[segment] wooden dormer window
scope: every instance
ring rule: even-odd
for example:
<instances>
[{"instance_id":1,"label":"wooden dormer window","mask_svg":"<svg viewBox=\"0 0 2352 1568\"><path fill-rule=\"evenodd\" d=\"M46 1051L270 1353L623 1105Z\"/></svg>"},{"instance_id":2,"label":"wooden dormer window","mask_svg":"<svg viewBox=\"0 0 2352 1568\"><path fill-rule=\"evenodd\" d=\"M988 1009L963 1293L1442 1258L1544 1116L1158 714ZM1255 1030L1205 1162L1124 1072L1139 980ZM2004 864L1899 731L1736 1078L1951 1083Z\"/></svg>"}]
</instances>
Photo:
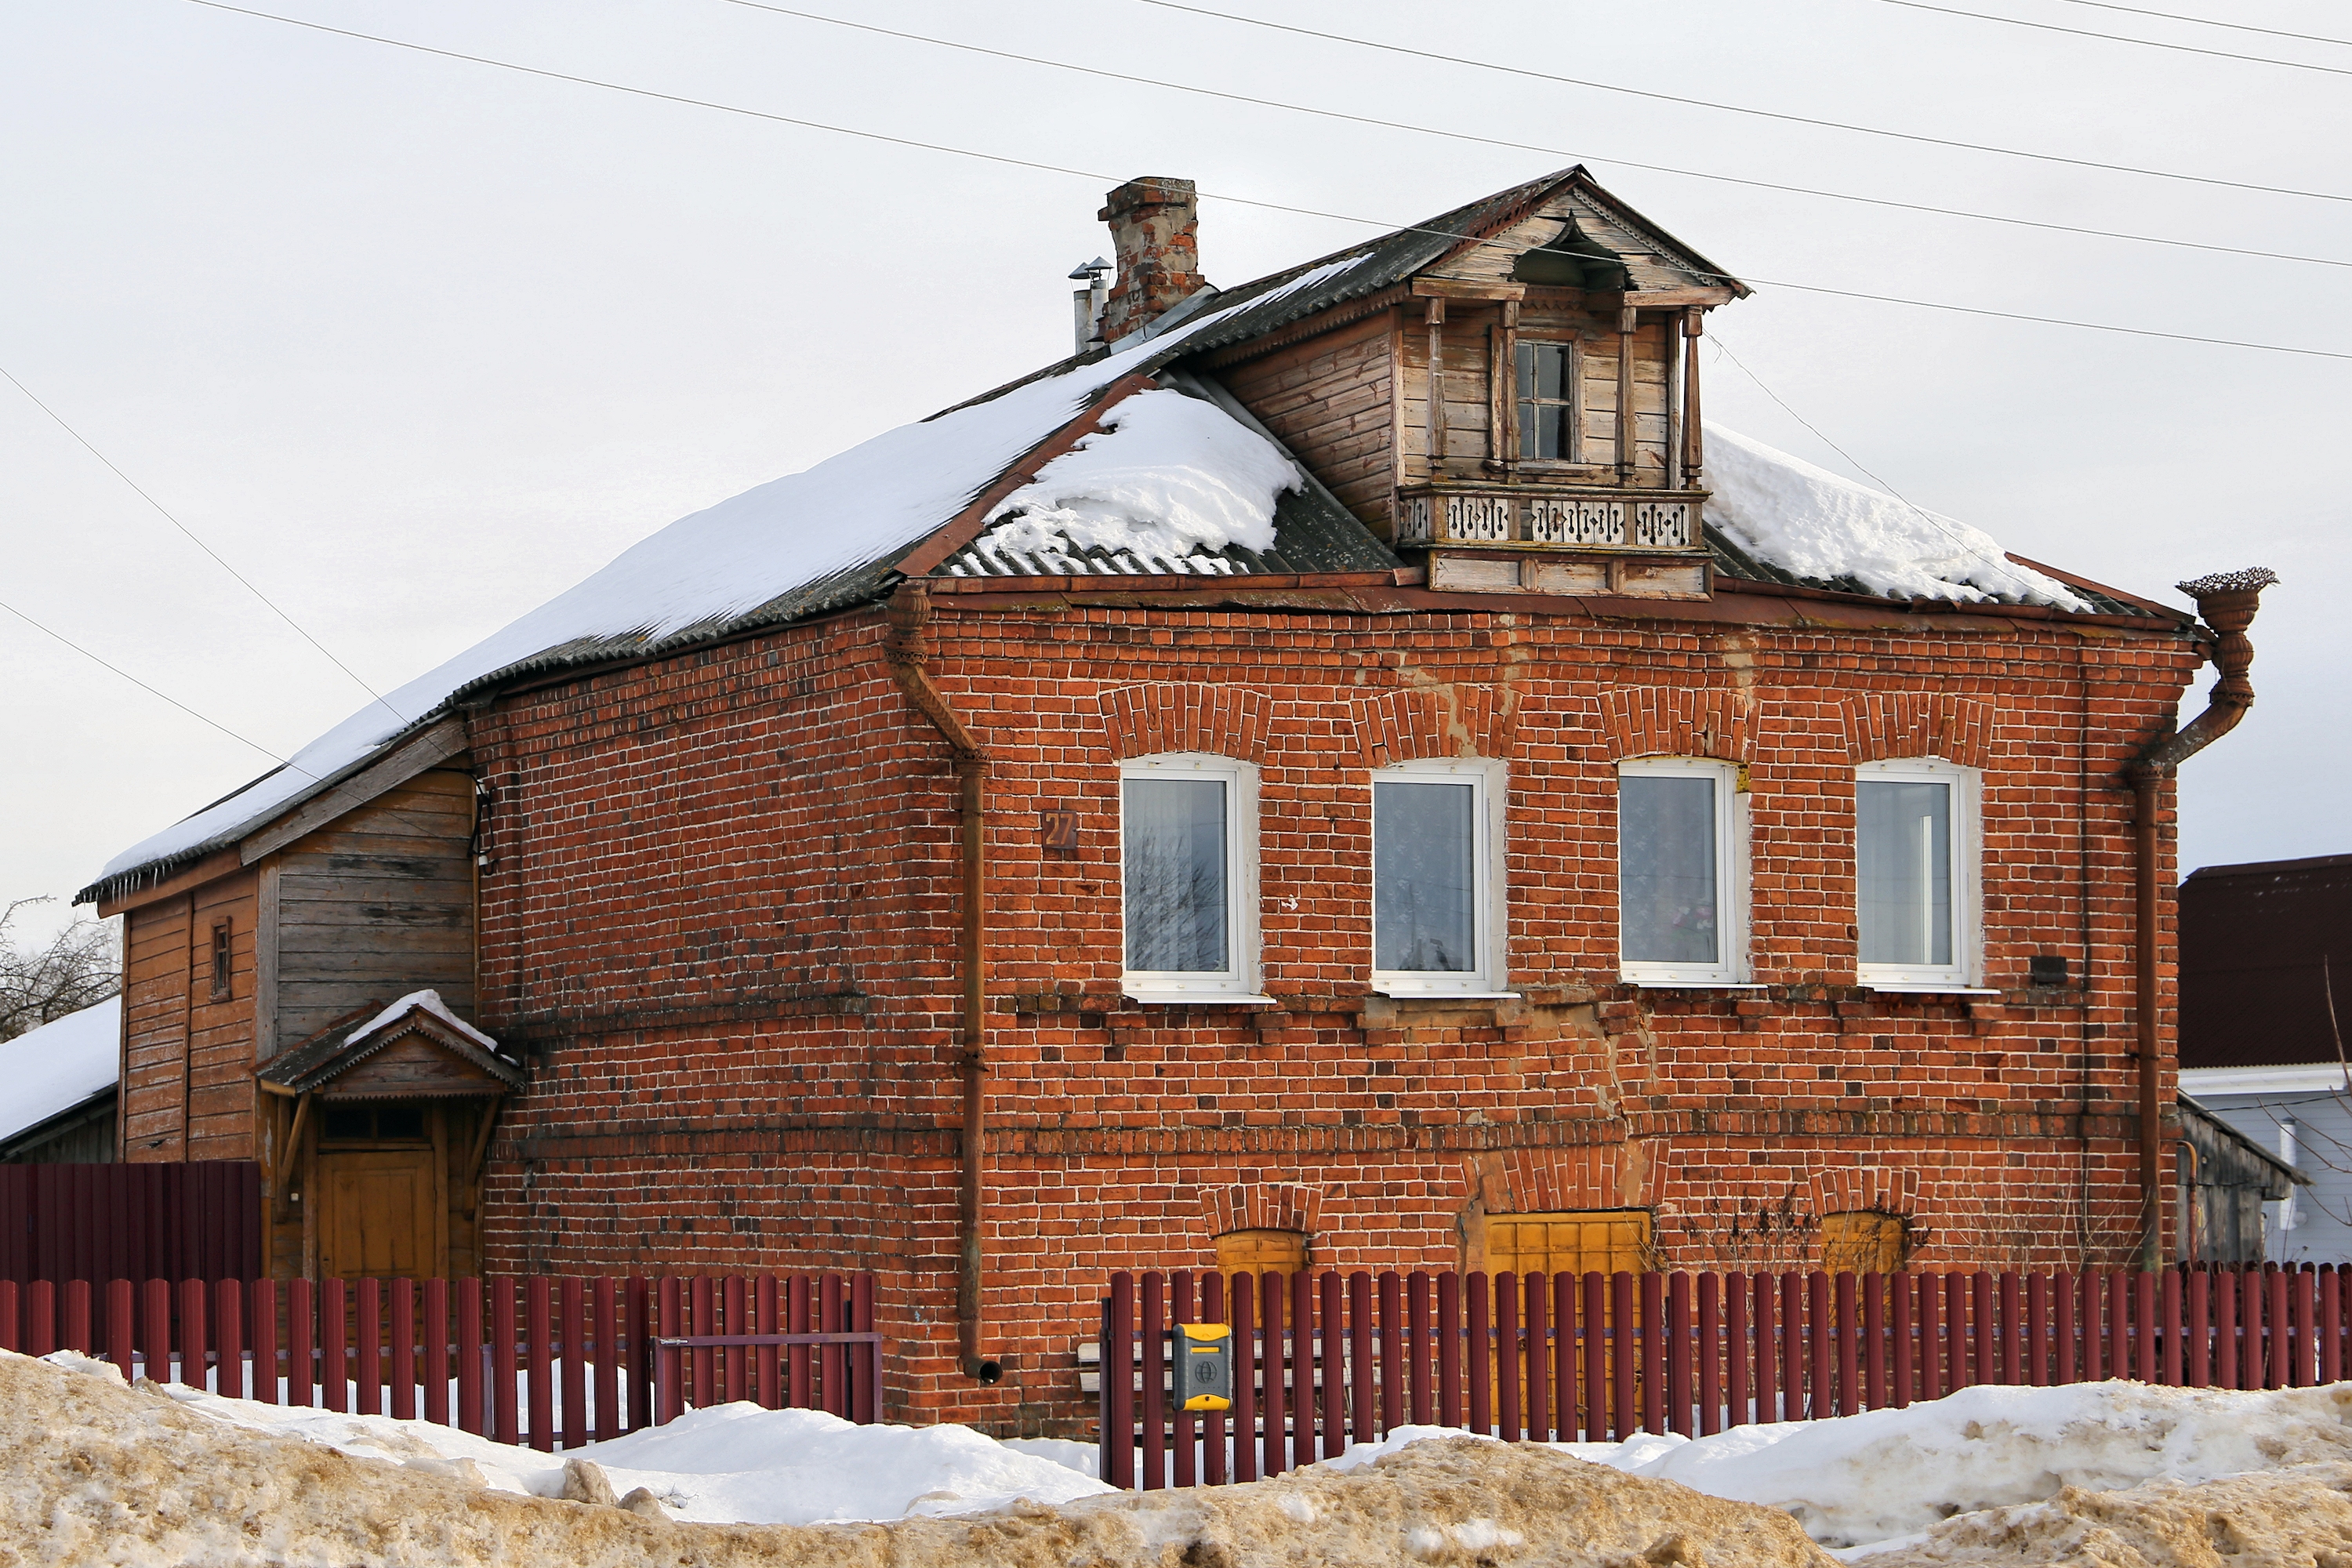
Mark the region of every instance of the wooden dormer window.
<instances>
[{"instance_id":1,"label":"wooden dormer window","mask_svg":"<svg viewBox=\"0 0 2352 1568\"><path fill-rule=\"evenodd\" d=\"M1517 347L1517 424L1521 460L1580 461L1580 458L1577 387L1576 349L1574 343L1521 341Z\"/></svg>"},{"instance_id":2,"label":"wooden dormer window","mask_svg":"<svg viewBox=\"0 0 2352 1568\"><path fill-rule=\"evenodd\" d=\"M210 990L211 1001L219 1002L231 998L232 929L230 922L223 919L213 925L211 934L211 965Z\"/></svg>"}]
</instances>

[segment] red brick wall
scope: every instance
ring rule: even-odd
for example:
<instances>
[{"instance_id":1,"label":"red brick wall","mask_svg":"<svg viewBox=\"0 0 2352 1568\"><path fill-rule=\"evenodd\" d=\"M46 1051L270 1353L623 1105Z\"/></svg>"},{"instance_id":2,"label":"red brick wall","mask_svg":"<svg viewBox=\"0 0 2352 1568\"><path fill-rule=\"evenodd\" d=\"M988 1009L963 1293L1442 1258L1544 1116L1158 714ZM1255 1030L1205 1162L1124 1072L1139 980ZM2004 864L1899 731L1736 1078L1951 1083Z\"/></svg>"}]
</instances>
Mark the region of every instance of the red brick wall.
<instances>
[{"instance_id":1,"label":"red brick wall","mask_svg":"<svg viewBox=\"0 0 2352 1568\"><path fill-rule=\"evenodd\" d=\"M1008 1363L1005 1384L982 1391L953 1368L955 795L945 750L886 675L877 611L510 697L475 721L474 752L499 791L482 898L482 1005L489 1026L541 1053L494 1145L486 1215L493 1268L876 1268L905 1404L1029 1431L1084 1419L1072 1354L1109 1268L1205 1266L1234 1215L1313 1212L1313 1261L1349 1268L1475 1266L1486 1211L1644 1205L1671 1268L1810 1263L1820 1214L1880 1205L1907 1215L1919 1266L2121 1264L2133 1246L2129 795L2114 787L2119 765L2168 718L2199 658L2181 637L2076 634L2052 621L1897 616L1874 632L1431 612L1392 616L960 605L940 599L930 670L990 751L990 1347ZM1116 787L1119 759L1177 748L1218 751L1260 766L1264 983L1275 1009L1138 1007L1120 999ZM1469 753L1508 762L1511 1003L1369 998L1369 766ZM1752 794L1754 992L1636 992L1615 983L1615 763L1659 750L1745 763ZM1984 971L1995 996L1893 996L1853 987L1853 769L1860 762L1932 752L1983 770ZM2025 960L2064 952L2086 993L2027 994ZM1078 813L1076 849L1042 847L1043 810Z\"/></svg>"}]
</instances>

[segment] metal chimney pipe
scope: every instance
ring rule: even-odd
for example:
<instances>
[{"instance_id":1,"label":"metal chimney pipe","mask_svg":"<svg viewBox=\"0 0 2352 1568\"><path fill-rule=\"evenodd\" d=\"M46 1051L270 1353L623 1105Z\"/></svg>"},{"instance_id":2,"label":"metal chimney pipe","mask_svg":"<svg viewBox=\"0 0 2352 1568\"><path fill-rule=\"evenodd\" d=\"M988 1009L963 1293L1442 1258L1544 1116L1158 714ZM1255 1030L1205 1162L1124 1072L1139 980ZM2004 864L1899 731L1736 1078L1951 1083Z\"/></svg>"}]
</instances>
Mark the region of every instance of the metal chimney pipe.
<instances>
[{"instance_id":1,"label":"metal chimney pipe","mask_svg":"<svg viewBox=\"0 0 2352 1568\"><path fill-rule=\"evenodd\" d=\"M1108 278L1113 270L1112 264L1104 258L1097 258L1073 269L1067 276L1073 280L1083 280L1087 286L1074 291L1072 299L1076 353L1085 354L1095 342L1108 294Z\"/></svg>"}]
</instances>

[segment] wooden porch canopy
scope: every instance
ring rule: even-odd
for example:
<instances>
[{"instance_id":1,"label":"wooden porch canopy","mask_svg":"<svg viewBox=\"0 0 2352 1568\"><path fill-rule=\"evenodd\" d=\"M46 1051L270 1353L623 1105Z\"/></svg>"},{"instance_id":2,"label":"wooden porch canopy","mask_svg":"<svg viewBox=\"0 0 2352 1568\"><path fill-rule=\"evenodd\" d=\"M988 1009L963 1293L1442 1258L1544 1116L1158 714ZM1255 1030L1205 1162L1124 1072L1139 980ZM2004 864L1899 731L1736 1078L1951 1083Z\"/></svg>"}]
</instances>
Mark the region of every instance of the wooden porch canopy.
<instances>
[{"instance_id":1,"label":"wooden porch canopy","mask_svg":"<svg viewBox=\"0 0 2352 1568\"><path fill-rule=\"evenodd\" d=\"M499 1051L496 1043L448 1012L430 991L412 994L375 1016L357 1032L345 1034L340 1026L257 1069L257 1077L266 1090L286 1096L318 1094L337 1101L495 1097L524 1086L523 1068Z\"/></svg>"}]
</instances>

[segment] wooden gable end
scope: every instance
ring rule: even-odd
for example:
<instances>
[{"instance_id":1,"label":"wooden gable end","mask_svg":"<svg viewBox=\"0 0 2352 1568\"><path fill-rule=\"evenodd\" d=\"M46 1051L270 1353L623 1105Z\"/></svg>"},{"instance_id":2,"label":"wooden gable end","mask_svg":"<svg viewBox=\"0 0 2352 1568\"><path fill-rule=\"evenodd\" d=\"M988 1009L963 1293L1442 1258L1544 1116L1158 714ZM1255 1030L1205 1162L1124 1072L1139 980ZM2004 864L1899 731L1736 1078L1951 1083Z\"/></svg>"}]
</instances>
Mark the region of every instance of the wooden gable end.
<instances>
[{"instance_id":1,"label":"wooden gable end","mask_svg":"<svg viewBox=\"0 0 2352 1568\"><path fill-rule=\"evenodd\" d=\"M400 1032L394 1039L320 1086L319 1092L329 1100L484 1096L503 1094L509 1086L481 1067L460 1057L419 1028Z\"/></svg>"}]
</instances>

